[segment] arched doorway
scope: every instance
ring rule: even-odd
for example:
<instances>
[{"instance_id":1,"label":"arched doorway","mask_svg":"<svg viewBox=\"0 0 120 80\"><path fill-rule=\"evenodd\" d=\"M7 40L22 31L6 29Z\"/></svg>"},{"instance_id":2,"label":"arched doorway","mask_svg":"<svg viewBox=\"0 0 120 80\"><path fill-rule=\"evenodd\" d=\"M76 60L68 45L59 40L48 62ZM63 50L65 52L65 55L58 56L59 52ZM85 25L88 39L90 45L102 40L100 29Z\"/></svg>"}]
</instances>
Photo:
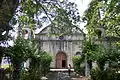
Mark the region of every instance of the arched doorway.
<instances>
[{"instance_id":1,"label":"arched doorway","mask_svg":"<svg viewBox=\"0 0 120 80\"><path fill-rule=\"evenodd\" d=\"M66 68L67 66L67 57L65 53L61 51L59 51L56 56L56 68Z\"/></svg>"}]
</instances>

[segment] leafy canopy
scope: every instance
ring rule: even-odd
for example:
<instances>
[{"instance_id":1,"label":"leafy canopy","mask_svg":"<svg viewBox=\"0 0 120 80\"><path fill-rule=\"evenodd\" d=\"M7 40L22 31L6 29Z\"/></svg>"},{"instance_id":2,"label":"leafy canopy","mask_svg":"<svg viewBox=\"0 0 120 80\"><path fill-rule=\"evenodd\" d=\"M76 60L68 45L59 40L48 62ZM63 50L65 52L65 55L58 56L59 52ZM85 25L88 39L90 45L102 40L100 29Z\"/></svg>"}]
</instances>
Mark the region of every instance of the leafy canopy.
<instances>
[{"instance_id":1,"label":"leafy canopy","mask_svg":"<svg viewBox=\"0 0 120 80\"><path fill-rule=\"evenodd\" d=\"M106 35L114 36L119 37L120 37L120 21L119 23L120 19L119 21L120 17L120 9L119 11L120 5L120 1L118 0L92 0L90 4L89 3L89 8L85 11L83 19L85 21L87 21L86 27L88 31L88 34L93 35L95 35L95 29L101 27L103 27L105 29Z\"/></svg>"},{"instance_id":2,"label":"leafy canopy","mask_svg":"<svg viewBox=\"0 0 120 80\"><path fill-rule=\"evenodd\" d=\"M14 16L12 20L12 24L19 23L22 27L29 26L29 28L33 30L34 29L39 28L44 25L51 23L50 27L51 26L52 27L51 32L56 34L57 32L59 33L66 34L70 29L70 32L73 28L74 27L78 27L78 26L80 22L80 18L79 13L77 7L76 9L77 5L74 3L67 1L69 0L58 1L60 0L55 1L51 0L33 0L35 1L31 0L21 0L19 7L18 7L16 15ZM66 30L68 31L65 31Z\"/></svg>"},{"instance_id":3,"label":"leafy canopy","mask_svg":"<svg viewBox=\"0 0 120 80\"><path fill-rule=\"evenodd\" d=\"M31 53L32 55L32 48L29 46L31 46L31 42L28 40L24 39L19 36L17 36L19 37L15 40L14 45L13 47L10 47L8 54L9 57L10 55L11 61L17 61L21 62L26 61L29 57Z\"/></svg>"}]
</instances>

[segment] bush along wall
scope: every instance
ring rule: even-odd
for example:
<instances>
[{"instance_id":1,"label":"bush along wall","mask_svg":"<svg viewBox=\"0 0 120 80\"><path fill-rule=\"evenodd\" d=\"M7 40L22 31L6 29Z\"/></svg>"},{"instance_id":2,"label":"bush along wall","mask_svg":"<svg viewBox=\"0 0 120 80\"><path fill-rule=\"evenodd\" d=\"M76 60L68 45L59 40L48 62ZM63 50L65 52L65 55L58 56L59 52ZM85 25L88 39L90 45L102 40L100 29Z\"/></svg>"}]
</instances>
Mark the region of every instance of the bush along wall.
<instances>
[{"instance_id":1,"label":"bush along wall","mask_svg":"<svg viewBox=\"0 0 120 80\"><path fill-rule=\"evenodd\" d=\"M41 51L40 58L41 70L41 71L43 74L44 77L49 71L50 69L50 64L52 60L52 57L44 51L42 53Z\"/></svg>"},{"instance_id":2,"label":"bush along wall","mask_svg":"<svg viewBox=\"0 0 120 80\"><path fill-rule=\"evenodd\" d=\"M83 65L83 61L84 61L81 56L73 56L72 58L73 64L73 68L74 68L76 73L82 75L84 75L84 66L81 65Z\"/></svg>"}]
</instances>

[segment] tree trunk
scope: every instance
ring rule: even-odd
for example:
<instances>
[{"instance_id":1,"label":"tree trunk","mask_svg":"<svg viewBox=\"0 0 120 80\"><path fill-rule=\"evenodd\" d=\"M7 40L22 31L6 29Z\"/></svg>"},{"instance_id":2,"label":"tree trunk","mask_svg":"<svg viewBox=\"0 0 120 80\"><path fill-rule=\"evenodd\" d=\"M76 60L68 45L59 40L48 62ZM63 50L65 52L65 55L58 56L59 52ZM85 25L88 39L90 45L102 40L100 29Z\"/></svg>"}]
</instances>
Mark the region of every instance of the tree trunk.
<instances>
[{"instance_id":1,"label":"tree trunk","mask_svg":"<svg viewBox=\"0 0 120 80\"><path fill-rule=\"evenodd\" d=\"M88 63L90 67L90 71L92 68L92 60L90 60L86 63Z\"/></svg>"},{"instance_id":2,"label":"tree trunk","mask_svg":"<svg viewBox=\"0 0 120 80\"><path fill-rule=\"evenodd\" d=\"M100 61L102 62L98 62L98 65L101 71L105 70L104 69L105 63L104 61Z\"/></svg>"},{"instance_id":3,"label":"tree trunk","mask_svg":"<svg viewBox=\"0 0 120 80\"><path fill-rule=\"evenodd\" d=\"M5 39L5 37L9 35L8 34L4 35L2 35L2 34L5 30L7 34L10 29L10 26L8 26L10 21L13 16L15 12L17 7L18 7L19 1L20 0L0 0L0 41L6 40Z\"/></svg>"},{"instance_id":4,"label":"tree trunk","mask_svg":"<svg viewBox=\"0 0 120 80\"><path fill-rule=\"evenodd\" d=\"M2 57L1 55L0 58L0 66L1 68Z\"/></svg>"},{"instance_id":5,"label":"tree trunk","mask_svg":"<svg viewBox=\"0 0 120 80\"><path fill-rule=\"evenodd\" d=\"M0 46L0 67L1 65L1 64L4 52L5 52L5 49L4 48Z\"/></svg>"},{"instance_id":6,"label":"tree trunk","mask_svg":"<svg viewBox=\"0 0 120 80\"><path fill-rule=\"evenodd\" d=\"M16 8L18 7L19 1L20 0L0 0L0 24L6 23L10 23L8 22L10 21L12 17L15 12Z\"/></svg>"},{"instance_id":7,"label":"tree trunk","mask_svg":"<svg viewBox=\"0 0 120 80\"><path fill-rule=\"evenodd\" d=\"M12 80L20 80L20 73L22 68L21 64L23 63L16 61L14 61L13 64L13 73Z\"/></svg>"}]
</instances>

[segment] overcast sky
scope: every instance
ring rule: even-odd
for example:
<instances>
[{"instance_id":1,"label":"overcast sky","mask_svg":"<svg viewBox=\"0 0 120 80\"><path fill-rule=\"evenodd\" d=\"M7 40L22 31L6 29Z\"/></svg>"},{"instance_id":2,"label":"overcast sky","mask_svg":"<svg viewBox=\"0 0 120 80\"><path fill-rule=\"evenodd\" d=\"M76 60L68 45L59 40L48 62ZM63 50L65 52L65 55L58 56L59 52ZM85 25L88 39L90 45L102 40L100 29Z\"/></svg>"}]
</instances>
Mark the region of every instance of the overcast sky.
<instances>
[{"instance_id":1,"label":"overcast sky","mask_svg":"<svg viewBox=\"0 0 120 80\"><path fill-rule=\"evenodd\" d=\"M91 0L70 0L68 1L75 2L77 4L79 11L80 15L82 16L84 12L88 7L88 3L89 4Z\"/></svg>"},{"instance_id":2,"label":"overcast sky","mask_svg":"<svg viewBox=\"0 0 120 80\"><path fill-rule=\"evenodd\" d=\"M76 2L81 18L84 12L88 7L88 6L91 1L92 0L70 0L68 1L75 2L75 4ZM85 25L86 24L81 22L80 24L80 28L83 29L84 33L87 33L86 29L84 27Z\"/></svg>"}]
</instances>

